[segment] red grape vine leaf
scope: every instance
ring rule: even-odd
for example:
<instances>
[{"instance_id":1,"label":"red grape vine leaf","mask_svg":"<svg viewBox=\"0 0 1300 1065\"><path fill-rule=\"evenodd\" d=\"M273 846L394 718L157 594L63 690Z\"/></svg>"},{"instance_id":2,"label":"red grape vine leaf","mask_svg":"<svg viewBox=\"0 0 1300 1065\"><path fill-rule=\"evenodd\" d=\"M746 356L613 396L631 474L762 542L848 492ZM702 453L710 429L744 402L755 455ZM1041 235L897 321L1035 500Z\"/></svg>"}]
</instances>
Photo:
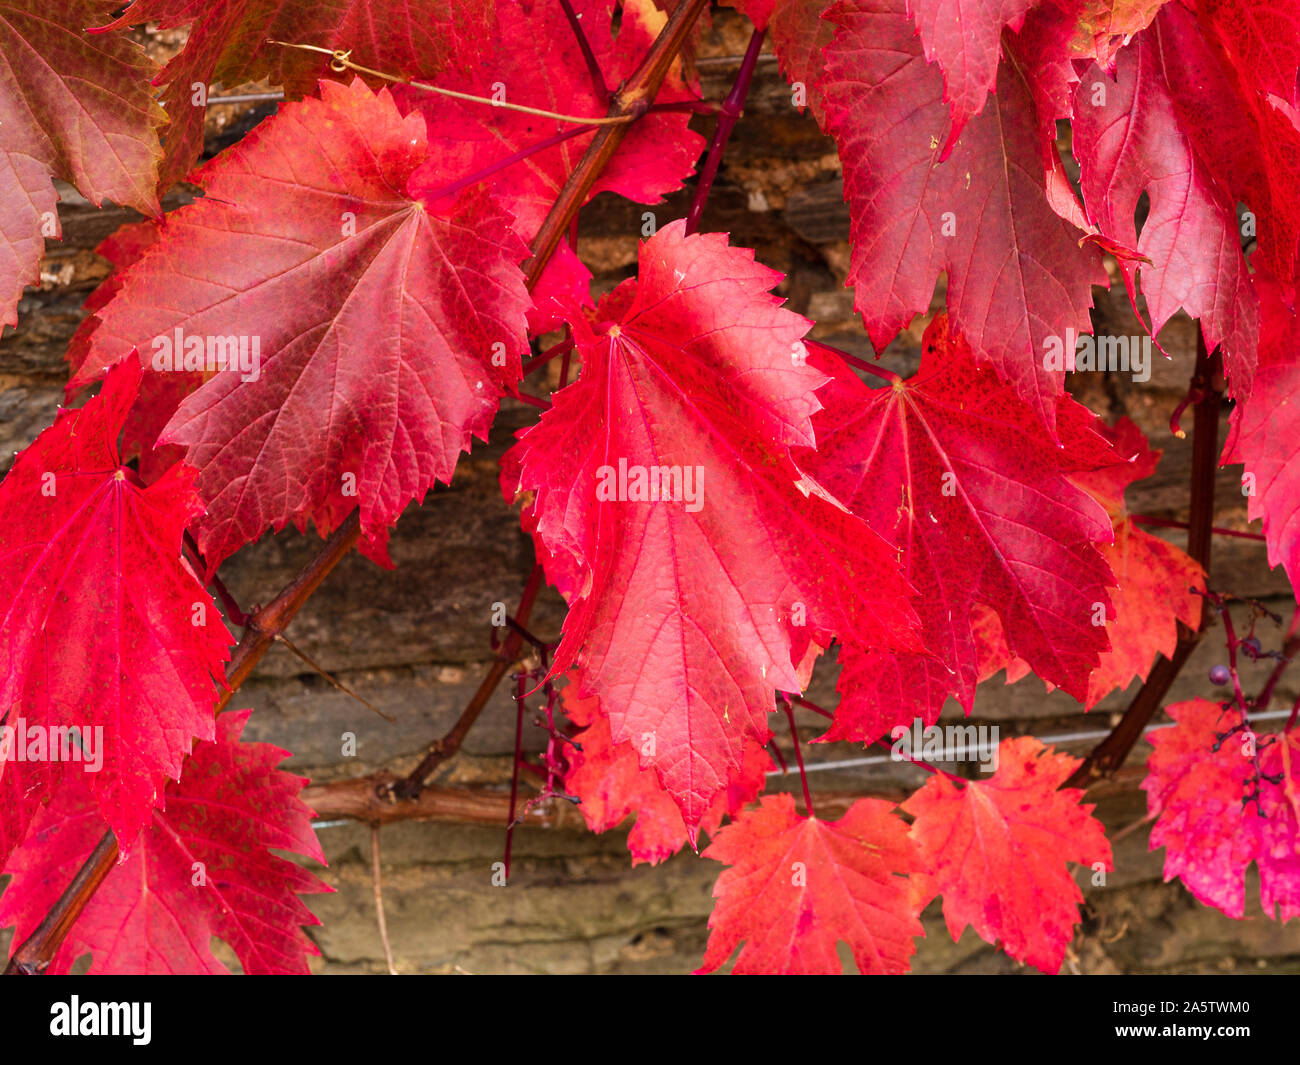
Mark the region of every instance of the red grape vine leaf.
<instances>
[{"instance_id":1,"label":"red grape vine leaf","mask_svg":"<svg viewBox=\"0 0 1300 1065\"><path fill-rule=\"evenodd\" d=\"M920 652L906 585L896 572L888 546L795 468L788 449L813 443L814 391L825 379L803 363L807 320L782 308L769 290L781 277L717 234L686 236L681 220L662 228L641 246L639 275L604 298L591 315L572 320L583 371L506 456L502 484L508 498L533 493L524 519L550 559L560 557L560 580L571 596L554 673L578 664L578 696L596 695L610 718L613 740L654 751L640 756L680 806L692 840L714 799L740 772L747 743L765 743L776 690L801 691L797 668L812 643L825 648L836 633L846 642Z\"/></svg>"},{"instance_id":2,"label":"red grape vine leaf","mask_svg":"<svg viewBox=\"0 0 1300 1065\"><path fill-rule=\"evenodd\" d=\"M1128 515L1123 493L1133 483L1151 476L1156 472L1162 452L1151 448L1145 434L1128 416L1122 416L1112 428L1100 422L1095 423L1096 430L1109 442L1118 461L1113 464L1092 469L1070 471L1070 478L1086 490L1104 507L1114 520Z\"/></svg>"},{"instance_id":3,"label":"red grape vine leaf","mask_svg":"<svg viewBox=\"0 0 1300 1065\"><path fill-rule=\"evenodd\" d=\"M710 935L700 973L713 971L726 962L744 940L732 971L736 974L836 974L842 971L836 943L846 941L862 974L899 974L909 969L915 938L924 935L907 874L917 872L918 861L905 824L887 801L858 799L839 821L829 822L799 816L791 795L764 795L758 807L744 810L734 823L724 826L703 855L730 866L720 874L713 893L717 901L709 921Z\"/></svg>"},{"instance_id":4,"label":"red grape vine leaf","mask_svg":"<svg viewBox=\"0 0 1300 1065\"><path fill-rule=\"evenodd\" d=\"M921 870L912 877L922 906L941 893L946 924L955 942L969 924L985 940L1001 947L1011 956L1050 974L1058 972L1077 923L1083 896L1067 868L1068 861L1113 869L1112 853L1101 823L1092 816L1093 805L1081 804L1081 789L1059 789L1081 760L1053 751L1029 736L1002 741L999 748L998 768L990 779L966 781L959 790L946 776L935 774L901 806L915 818L911 831Z\"/></svg>"},{"instance_id":5,"label":"red grape vine leaf","mask_svg":"<svg viewBox=\"0 0 1300 1065\"><path fill-rule=\"evenodd\" d=\"M1154 731L1149 738L1154 749L1147 762L1148 775L1142 786L1148 795L1148 813L1157 820L1151 831L1150 848L1165 847L1165 881L1178 877L1196 898L1236 919L1244 917L1246 870L1253 861L1258 866L1261 900L1266 916L1287 920L1300 914L1300 732L1287 732L1268 737L1245 730L1220 738L1242 723L1240 713L1200 698L1165 708L1176 725ZM1258 804L1243 802L1251 787L1258 787Z\"/></svg>"},{"instance_id":6,"label":"red grape vine leaf","mask_svg":"<svg viewBox=\"0 0 1300 1065\"><path fill-rule=\"evenodd\" d=\"M926 63L900 0L842 0L828 15L839 28L826 54L827 68L822 87L827 99L828 123L839 147L851 213L852 252L848 279L873 344L879 352L914 315L928 309L939 273L948 272L948 311L982 363L990 363L1050 428L1054 428L1056 400L1063 390L1064 370L1048 367L1047 352L1070 331L1090 333L1091 286L1108 284L1098 250L1054 211L1047 198L1031 97L1017 65L1001 65L996 94L966 127L948 159L940 161L950 122L939 71Z\"/></svg>"},{"instance_id":7,"label":"red grape vine leaf","mask_svg":"<svg viewBox=\"0 0 1300 1065\"><path fill-rule=\"evenodd\" d=\"M100 394L78 410L65 410L18 458L0 486L0 695L7 725L50 740L53 728L88 730L92 747L82 744L83 758L59 764L57 777L86 776L95 803L126 853L161 796L166 777L177 778L194 739L212 739L214 706L231 639L212 600L181 557L182 532L201 509L193 488L194 470L178 465L147 488L121 462L116 441L137 390L142 371L132 362L111 372ZM2 772L23 774L24 757L15 744L12 760L0 765ZM95 772L86 768L102 758Z\"/></svg>"},{"instance_id":8,"label":"red grape vine leaf","mask_svg":"<svg viewBox=\"0 0 1300 1065\"><path fill-rule=\"evenodd\" d=\"M1282 565L1294 589L1300 589L1300 406L1295 399L1300 393L1300 332L1294 287L1283 286L1261 274L1254 277L1261 295L1261 342L1258 367L1250 398L1236 406L1232 414L1232 431L1225 446L1223 463L1244 463L1243 492L1247 495L1249 519L1262 519L1270 566Z\"/></svg>"},{"instance_id":9,"label":"red grape vine leaf","mask_svg":"<svg viewBox=\"0 0 1300 1065\"><path fill-rule=\"evenodd\" d=\"M398 77L424 77L469 61L496 32L494 0L408 0L396 5L383 0L217 0L201 4L191 0L137 0L105 29L113 30L155 21L164 30L190 26L183 50L166 65L154 82L167 86L162 97L170 117L161 187L167 187L184 177L203 151L206 99L218 83L228 87L264 80L283 87L290 98L310 94L329 69L330 56L273 43L279 41L350 50L356 62ZM99 3L101 9L118 5Z\"/></svg>"},{"instance_id":10,"label":"red grape vine leaf","mask_svg":"<svg viewBox=\"0 0 1300 1065\"><path fill-rule=\"evenodd\" d=\"M106 199L153 215L161 211L154 192L161 153L157 132L166 115L150 95L148 80L156 67L137 44L118 37L94 37L83 30L114 5L104 0L66 0L53 8L44 0L0 0L0 326L16 324L16 307L24 285L37 282L45 237L61 236L53 177L68 181L96 206Z\"/></svg>"},{"instance_id":11,"label":"red grape vine leaf","mask_svg":"<svg viewBox=\"0 0 1300 1065\"><path fill-rule=\"evenodd\" d=\"M181 336L187 360L194 344L210 379L183 401L160 440L186 445L208 513L197 524L198 541L211 568L270 527L314 523L326 535L359 503L368 555L383 560L388 526L438 480L448 481L472 434L485 437L501 395L519 377L529 299L518 264L528 254L505 213L482 188L444 198L429 166L424 120L418 113L402 118L386 90L374 93L358 80L349 85L321 82L322 97L291 104L199 173L207 197L169 215L158 245L128 269L114 298L100 310L74 385L91 379L135 348L157 369ZM234 373L211 361L237 341L250 355L256 338L261 361Z\"/></svg>"},{"instance_id":12,"label":"red grape vine leaf","mask_svg":"<svg viewBox=\"0 0 1300 1065\"><path fill-rule=\"evenodd\" d=\"M90 974L224 974L229 970L211 953L210 936L218 936L234 951L246 974L308 974L307 958L320 952L299 926L320 924L298 895L333 891L309 871L271 851L291 851L322 863L325 859L311 825L312 812L298 798L304 779L275 768L290 753L268 744L242 742L239 738L251 711L224 713L217 723L215 740L195 745L180 783L168 783L166 810L157 809L132 854L114 867L87 905L53 959L48 972L66 974L78 956L91 952ZM41 921L99 841L105 827L85 800L84 785L64 789L33 825L30 837L4 870L14 877L0 901L0 926L16 925L13 944L20 944Z\"/></svg>"},{"instance_id":13,"label":"red grape vine leaf","mask_svg":"<svg viewBox=\"0 0 1300 1065\"><path fill-rule=\"evenodd\" d=\"M1191 317L1200 319L1208 349L1223 345L1229 383L1237 399L1248 395L1255 368L1259 321L1258 302L1240 241L1235 202L1220 186L1180 124L1178 109L1165 77L1158 28L1140 33L1117 57L1114 82L1095 66L1085 73L1076 93L1072 124L1074 153L1080 164L1083 199L1089 219L1109 238L1137 251L1148 263L1122 258L1117 260L1136 313L1137 279L1139 273L1154 336L1181 306ZM1135 210L1144 191L1151 204L1139 238L1135 225Z\"/></svg>"},{"instance_id":14,"label":"red grape vine leaf","mask_svg":"<svg viewBox=\"0 0 1300 1065\"><path fill-rule=\"evenodd\" d=\"M1300 78L1296 75L1300 66L1300 8L1290 0L1198 0L1197 7L1200 23L1208 28L1233 69L1255 86L1261 94L1270 94L1295 107L1300 107Z\"/></svg>"},{"instance_id":15,"label":"red grape vine leaf","mask_svg":"<svg viewBox=\"0 0 1300 1065\"><path fill-rule=\"evenodd\" d=\"M1115 575L1117 586L1112 596L1115 616L1105 624L1110 645L1089 678L1084 707L1089 710L1112 691L1126 687L1135 676L1145 680L1158 655L1172 658L1178 639L1178 621L1195 630L1201 617L1204 574L1200 566L1180 548L1138 528L1129 518L1115 522L1115 542L1100 549Z\"/></svg>"},{"instance_id":16,"label":"red grape vine leaf","mask_svg":"<svg viewBox=\"0 0 1300 1065\"><path fill-rule=\"evenodd\" d=\"M1115 582L1098 545L1111 541L1111 524L1101 506L1065 476L1078 466L1101 466L1113 461L1112 449L1092 428L1096 417L1068 396L1057 400L1057 423L1072 445L1058 448L1035 415L990 368L976 366L968 346L942 314L926 330L918 374L891 387L869 388L831 352L812 344L811 363L833 379L817 393L825 409L813 416L818 450L797 453L799 464L896 549L901 572L917 589L924 645L935 657L843 650L840 689L844 697L826 739L873 740L897 724L910 725L916 716L932 724L949 693L969 712L981 667L970 614L981 603L998 613L1013 650L1044 678L1081 699L1108 639L1093 619Z\"/></svg>"},{"instance_id":17,"label":"red grape vine leaf","mask_svg":"<svg viewBox=\"0 0 1300 1065\"><path fill-rule=\"evenodd\" d=\"M582 750L567 748L569 769L565 777L565 790L581 800L580 810L590 830L599 833L615 828L633 813L637 817L627 839L634 865L644 862L658 864L675 854L688 842L686 827L676 803L659 784L653 769L641 769L635 745L613 743L608 720L595 698L577 699L569 694L575 690L571 685L564 692L564 714L582 730L573 737ZM763 790L771 760L761 745L754 741L746 746L741 773L724 793L719 793L701 823L701 829L711 837L716 835L724 815L734 816Z\"/></svg>"}]
</instances>

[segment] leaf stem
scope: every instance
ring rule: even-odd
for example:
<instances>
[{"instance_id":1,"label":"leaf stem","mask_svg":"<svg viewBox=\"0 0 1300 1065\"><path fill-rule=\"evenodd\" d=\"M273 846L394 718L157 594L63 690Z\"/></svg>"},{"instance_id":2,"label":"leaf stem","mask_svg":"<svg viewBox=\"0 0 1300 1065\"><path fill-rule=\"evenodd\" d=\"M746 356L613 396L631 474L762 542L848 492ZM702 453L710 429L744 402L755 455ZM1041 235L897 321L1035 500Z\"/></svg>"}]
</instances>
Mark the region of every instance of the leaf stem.
<instances>
[{"instance_id":1,"label":"leaf stem","mask_svg":"<svg viewBox=\"0 0 1300 1065\"><path fill-rule=\"evenodd\" d=\"M609 90L604 79L603 72L596 58L580 21L572 6L571 0L559 0L562 8L586 63L593 90L601 106L607 107L609 100Z\"/></svg>"},{"instance_id":2,"label":"leaf stem","mask_svg":"<svg viewBox=\"0 0 1300 1065\"><path fill-rule=\"evenodd\" d=\"M1190 524L1186 522L1166 519L1143 515L1130 515L1130 520L1136 524L1157 527L1185 529L1190 528ZM1210 532L1215 535L1265 542L1265 537L1261 534L1212 526Z\"/></svg>"},{"instance_id":3,"label":"leaf stem","mask_svg":"<svg viewBox=\"0 0 1300 1065\"><path fill-rule=\"evenodd\" d=\"M741 116L752 78L766 34L766 29L752 31L750 41L733 85L722 105L716 128L687 213L685 229L687 235L698 232L702 215L719 168L720 162L728 140L738 120Z\"/></svg>"},{"instance_id":4,"label":"leaf stem","mask_svg":"<svg viewBox=\"0 0 1300 1065\"><path fill-rule=\"evenodd\" d=\"M782 702L789 724L790 734L800 774L800 779L808 818L816 818L807 779L803 757L795 723L792 702L787 698L783 698Z\"/></svg>"},{"instance_id":5,"label":"leaf stem","mask_svg":"<svg viewBox=\"0 0 1300 1065\"><path fill-rule=\"evenodd\" d=\"M493 164L436 190L425 198L431 202L452 195L464 188L475 184L512 165L575 137L591 133L590 129L574 127L559 132L536 143L520 150Z\"/></svg>"},{"instance_id":6,"label":"leaf stem","mask_svg":"<svg viewBox=\"0 0 1300 1065\"><path fill-rule=\"evenodd\" d=\"M553 345L534 358L523 364L522 375L526 377L556 357L569 353L575 346L572 337L568 336Z\"/></svg>"},{"instance_id":7,"label":"leaf stem","mask_svg":"<svg viewBox=\"0 0 1300 1065\"><path fill-rule=\"evenodd\" d=\"M897 383L903 380L900 375L885 367L860 358L848 352L816 340L805 337L803 341L805 347L812 347L839 358L853 366L877 377L892 383Z\"/></svg>"}]
</instances>

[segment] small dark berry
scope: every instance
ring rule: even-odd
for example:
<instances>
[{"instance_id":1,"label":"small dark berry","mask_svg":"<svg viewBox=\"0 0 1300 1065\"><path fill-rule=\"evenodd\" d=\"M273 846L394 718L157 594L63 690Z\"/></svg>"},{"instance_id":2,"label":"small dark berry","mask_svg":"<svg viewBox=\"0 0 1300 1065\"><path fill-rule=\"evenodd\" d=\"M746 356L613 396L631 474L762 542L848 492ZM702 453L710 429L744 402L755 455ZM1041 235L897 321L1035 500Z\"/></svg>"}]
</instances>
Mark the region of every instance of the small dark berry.
<instances>
[{"instance_id":1,"label":"small dark berry","mask_svg":"<svg viewBox=\"0 0 1300 1065\"><path fill-rule=\"evenodd\" d=\"M1223 665L1216 665L1209 670L1209 678L1212 684L1216 686L1223 686L1229 683L1230 677L1230 673L1227 667Z\"/></svg>"},{"instance_id":2,"label":"small dark berry","mask_svg":"<svg viewBox=\"0 0 1300 1065\"><path fill-rule=\"evenodd\" d=\"M1261 646L1257 638L1252 636L1242 641L1242 649L1253 658L1258 658L1261 652Z\"/></svg>"}]
</instances>

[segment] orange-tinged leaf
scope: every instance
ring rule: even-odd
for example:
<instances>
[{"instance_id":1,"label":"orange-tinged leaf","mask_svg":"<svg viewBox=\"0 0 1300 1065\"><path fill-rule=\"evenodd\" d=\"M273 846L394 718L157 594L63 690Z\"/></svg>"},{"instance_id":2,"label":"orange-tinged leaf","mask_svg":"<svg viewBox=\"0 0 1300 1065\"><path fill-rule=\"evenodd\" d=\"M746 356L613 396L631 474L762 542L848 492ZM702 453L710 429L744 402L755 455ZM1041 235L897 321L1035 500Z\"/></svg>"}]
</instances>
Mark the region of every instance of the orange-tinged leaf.
<instances>
[{"instance_id":1,"label":"orange-tinged leaf","mask_svg":"<svg viewBox=\"0 0 1300 1065\"><path fill-rule=\"evenodd\" d=\"M1079 764L1079 760L1045 747L1031 736L1002 741L998 768L990 779L965 782L959 790L947 777L936 774L901 807L915 818L911 832L923 871L913 878L923 905L941 893L946 924L955 941L969 924L986 941L1000 945L1011 956L1052 974L1059 970L1078 918L1082 895L1066 867L1069 861L1112 868L1112 852L1100 822L1091 816L1092 805L1080 804L1081 790L1058 788Z\"/></svg>"},{"instance_id":2,"label":"orange-tinged leaf","mask_svg":"<svg viewBox=\"0 0 1300 1065\"><path fill-rule=\"evenodd\" d=\"M700 973L718 969L744 941L733 970L736 974L833 974L843 971L836 948L838 941L846 941L862 974L903 973L909 968L915 938L923 934L907 875L918 867L906 826L887 801L858 799L841 819L830 823L800 816L790 795L763 796L759 808L744 811L734 823L723 828L703 856L728 864L715 886L716 908L709 922L711 933Z\"/></svg>"},{"instance_id":3,"label":"orange-tinged leaf","mask_svg":"<svg viewBox=\"0 0 1300 1065\"><path fill-rule=\"evenodd\" d=\"M597 698L575 698L572 684L563 692L564 714L582 730L573 738L582 749L567 748L569 769L565 777L565 790L581 800L579 808L593 833L613 829L634 813L636 819L627 839L634 865L644 862L655 865L677 853L689 840L678 805L660 785L653 769L641 769L634 743L614 744L608 719L600 710ZM709 836L715 835L725 814L733 817L762 791L772 760L756 741L747 746L740 776L731 782L726 792L718 794L700 827Z\"/></svg>"}]
</instances>

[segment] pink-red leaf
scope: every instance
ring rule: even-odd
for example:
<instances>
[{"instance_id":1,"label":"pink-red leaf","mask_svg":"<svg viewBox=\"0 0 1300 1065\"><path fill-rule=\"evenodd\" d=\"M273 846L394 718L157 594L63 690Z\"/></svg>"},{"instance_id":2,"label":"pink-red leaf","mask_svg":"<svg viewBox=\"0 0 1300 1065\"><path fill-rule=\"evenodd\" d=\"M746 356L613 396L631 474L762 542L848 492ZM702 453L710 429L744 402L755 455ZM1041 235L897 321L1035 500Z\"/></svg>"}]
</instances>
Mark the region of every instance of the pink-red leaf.
<instances>
[{"instance_id":1,"label":"pink-red leaf","mask_svg":"<svg viewBox=\"0 0 1300 1065\"><path fill-rule=\"evenodd\" d=\"M1142 786L1148 794L1148 811L1157 820L1150 833L1150 848L1166 847L1164 879L1178 877L1200 901L1240 920L1244 915L1246 870L1253 861L1258 866L1261 902L1266 916L1287 920L1300 914L1300 734L1294 731L1268 737L1247 730L1231 733L1242 725L1240 712L1198 699L1166 707L1176 724L1150 734L1153 751L1147 762L1148 775ZM1245 798L1257 789L1259 800L1247 803Z\"/></svg>"},{"instance_id":2,"label":"pink-red leaf","mask_svg":"<svg viewBox=\"0 0 1300 1065\"><path fill-rule=\"evenodd\" d=\"M1239 65L1239 31L1231 19L1196 18L1183 4L1171 2L1162 7L1147 32L1155 42L1181 125L1201 159L1233 202L1244 202L1253 214L1258 242L1253 265L1284 283L1294 283L1300 270L1300 199L1295 195L1296 175L1300 170L1300 116L1296 112L1294 81L1290 93L1261 92L1254 68ZM1271 27L1278 37L1270 43L1276 57L1300 51L1295 22L1278 20ZM1266 76L1278 83L1275 66L1265 64Z\"/></svg>"},{"instance_id":3,"label":"pink-red leaf","mask_svg":"<svg viewBox=\"0 0 1300 1065\"><path fill-rule=\"evenodd\" d=\"M222 715L214 741L196 744L180 783L169 783L166 810L157 810L131 857L116 865L88 903L51 962L49 973L67 973L80 954L91 953L91 974L223 974L229 970L212 954L209 937L218 936L234 951L246 974L307 974L307 957L320 953L299 926L320 924L297 896L332 891L313 874L271 851L288 850L323 863L324 857L311 825L311 812L297 796L305 780L275 768L289 753L268 744L239 741L251 710ZM16 925L13 943L20 944L41 921L99 841L105 827L86 802L83 788L72 786L40 815L27 842L4 870L14 876L0 901L0 926Z\"/></svg>"},{"instance_id":4,"label":"pink-red leaf","mask_svg":"<svg viewBox=\"0 0 1300 1065\"><path fill-rule=\"evenodd\" d=\"M747 743L765 741L775 690L800 691L798 668L811 642L825 648L834 634L856 644L920 651L904 584L883 541L831 501L790 460L791 444L811 445L820 373L802 364L807 320L781 309L768 290L780 277L716 234L685 236L683 223L674 221L641 246L639 277L606 297L588 319L573 321L583 372L507 456L503 487L508 497L534 492L525 520L559 570L571 604L555 669L578 664L578 696L595 694L608 714L615 743L632 742L678 804L692 837L715 798L739 773Z\"/></svg>"},{"instance_id":5,"label":"pink-red leaf","mask_svg":"<svg viewBox=\"0 0 1300 1065\"><path fill-rule=\"evenodd\" d=\"M161 150L157 134L165 115L151 96L148 81L155 68L137 44L117 36L97 37L83 32L113 6L103 0L65 0L53 6L44 0L0 0L0 326L16 323L15 309L23 287L36 281L45 236L60 236L53 176L73 184L96 206L106 199L156 215L160 209L154 192Z\"/></svg>"},{"instance_id":6,"label":"pink-red leaf","mask_svg":"<svg viewBox=\"0 0 1300 1065\"><path fill-rule=\"evenodd\" d=\"M859 799L838 822L825 822L799 816L790 795L763 796L759 808L744 811L734 823L724 827L703 855L731 866L720 875L713 894L718 901L709 922L711 933L700 973L716 970L744 942L732 972L739 974L834 974L843 971L835 946L846 941L862 974L897 974L908 970L916 936L924 935L907 875L919 868L906 826L886 801Z\"/></svg>"},{"instance_id":7,"label":"pink-red leaf","mask_svg":"<svg viewBox=\"0 0 1300 1065\"><path fill-rule=\"evenodd\" d=\"M380 558L388 527L410 501L421 499L437 480L447 481L472 435L485 436L503 390L518 378L529 301L518 264L528 252L510 227L510 217L480 188L432 201L443 181L431 169L422 116L401 117L386 89L376 94L356 80L349 86L321 83L322 98L292 104L202 171L207 197L170 215L158 245L128 270L115 297L101 311L76 381L87 381L135 348L156 368L176 332L212 359L214 342L233 337L260 344L260 362L251 373L207 368L210 379L184 401L162 435L162 442L184 444L209 513L198 523L198 540L211 567L267 529L312 521L326 534L359 504L363 532Z\"/></svg>"},{"instance_id":8,"label":"pink-red leaf","mask_svg":"<svg viewBox=\"0 0 1300 1065\"><path fill-rule=\"evenodd\" d=\"M955 941L969 924L986 941L1000 945L1011 956L1050 974L1058 971L1078 920L1082 895L1067 868L1068 861L1112 869L1112 853L1101 823L1091 816L1093 805L1081 804L1082 790L1058 788L1078 765L1080 760L1045 747L1031 736L1001 742L998 767L991 779L966 781L960 789L944 776L936 774L901 807L915 818L911 831L922 871L912 877L923 905L941 893L946 924Z\"/></svg>"},{"instance_id":9,"label":"pink-red leaf","mask_svg":"<svg viewBox=\"0 0 1300 1065\"><path fill-rule=\"evenodd\" d=\"M1261 296L1262 327L1258 369L1249 400L1236 406L1232 415L1232 431L1225 448L1223 462L1244 463L1243 491L1247 497L1249 518L1262 519L1270 566L1282 565L1294 589L1300 589L1300 402L1300 325L1294 288L1282 285L1261 274L1254 278Z\"/></svg>"},{"instance_id":10,"label":"pink-red leaf","mask_svg":"<svg viewBox=\"0 0 1300 1065\"><path fill-rule=\"evenodd\" d=\"M946 158L968 121L982 111L988 94L994 90L1001 53L1002 28L1020 29L1026 13L1039 0L907 0L907 8L916 24L926 59L942 68L946 99L951 105L952 122L941 158Z\"/></svg>"},{"instance_id":11,"label":"pink-red leaf","mask_svg":"<svg viewBox=\"0 0 1300 1065\"><path fill-rule=\"evenodd\" d=\"M121 462L116 442L142 376L138 365L129 361L110 374L101 393L79 410L66 410L18 458L0 486L0 710L7 726L88 729L99 754L86 747L86 755L103 761L86 782L94 802L126 853L162 795L165 778L177 778L194 739L211 740L217 679L224 683L223 664L231 641L213 601L181 557L182 531L202 509L193 490L194 471L179 464L146 488ZM58 778L81 778L91 759L61 763ZM17 750L0 773L22 775L30 765Z\"/></svg>"}]
</instances>

